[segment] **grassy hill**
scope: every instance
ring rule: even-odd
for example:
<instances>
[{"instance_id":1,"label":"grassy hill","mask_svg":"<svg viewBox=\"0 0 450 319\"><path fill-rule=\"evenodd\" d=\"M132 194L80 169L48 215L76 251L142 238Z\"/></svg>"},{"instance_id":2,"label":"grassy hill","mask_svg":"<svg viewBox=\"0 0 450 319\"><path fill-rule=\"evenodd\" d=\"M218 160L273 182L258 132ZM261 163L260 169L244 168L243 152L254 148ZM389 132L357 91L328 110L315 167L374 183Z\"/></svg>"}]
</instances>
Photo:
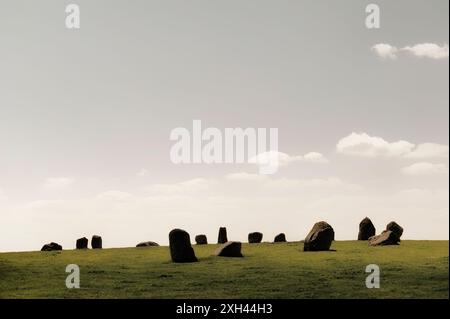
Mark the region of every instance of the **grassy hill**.
<instances>
[{"instance_id":1,"label":"grassy hill","mask_svg":"<svg viewBox=\"0 0 450 319\"><path fill-rule=\"evenodd\" d=\"M0 254L0 298L449 298L448 241L402 241L400 246L368 247L366 242L348 241L336 241L331 247L337 251L321 252L302 252L299 243L263 244L243 244L244 258L228 258L211 256L218 245L194 246L199 262L188 264L174 264L170 260L168 247L134 248L77 251L6 253ZM367 289L365 285L365 267L369 264L378 264L381 270L381 289ZM65 285L65 267L69 264L78 264L81 271L81 289L67 289Z\"/></svg>"}]
</instances>

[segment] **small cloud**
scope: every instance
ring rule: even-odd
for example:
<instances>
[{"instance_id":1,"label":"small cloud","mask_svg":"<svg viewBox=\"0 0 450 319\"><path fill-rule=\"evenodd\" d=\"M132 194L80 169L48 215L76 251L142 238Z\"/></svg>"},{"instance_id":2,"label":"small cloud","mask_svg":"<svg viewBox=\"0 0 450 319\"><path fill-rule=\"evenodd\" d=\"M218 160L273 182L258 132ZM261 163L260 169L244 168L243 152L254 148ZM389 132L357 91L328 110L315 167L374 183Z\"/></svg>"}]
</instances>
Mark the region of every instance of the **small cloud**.
<instances>
[{"instance_id":1,"label":"small cloud","mask_svg":"<svg viewBox=\"0 0 450 319\"><path fill-rule=\"evenodd\" d=\"M327 163L329 162L328 159L323 156L323 154L316 152L312 152L308 153L303 156L303 161L307 162L318 163Z\"/></svg>"},{"instance_id":2,"label":"small cloud","mask_svg":"<svg viewBox=\"0 0 450 319\"><path fill-rule=\"evenodd\" d=\"M440 45L432 43L424 43L418 44L411 46L406 46L402 48L398 49L398 48L389 44L384 43L380 43L372 46L371 50L375 52L378 56L384 59L397 59L403 52L411 54L416 57L435 59L445 59L449 57L449 48L448 44Z\"/></svg>"},{"instance_id":3,"label":"small cloud","mask_svg":"<svg viewBox=\"0 0 450 319\"><path fill-rule=\"evenodd\" d=\"M417 44L413 46L405 46L402 50L410 53L418 57L424 57L434 59L443 59L449 57L449 47L447 43L442 46L432 43L423 43L421 44Z\"/></svg>"},{"instance_id":4,"label":"small cloud","mask_svg":"<svg viewBox=\"0 0 450 319\"><path fill-rule=\"evenodd\" d=\"M292 163L297 162L322 163L327 163L328 161L323 154L316 152L312 152L302 155L292 156L282 152L276 151L271 151L267 152L261 153L256 156L249 159L247 163L253 164L264 165L268 163L272 163L277 162L281 166L285 166Z\"/></svg>"},{"instance_id":5,"label":"small cloud","mask_svg":"<svg viewBox=\"0 0 450 319\"><path fill-rule=\"evenodd\" d=\"M336 148L338 153L366 157L389 157L402 156L411 152L415 145L406 141L402 140L394 142L389 142L380 137L371 136L365 133L356 133L354 132L338 141Z\"/></svg>"},{"instance_id":6,"label":"small cloud","mask_svg":"<svg viewBox=\"0 0 450 319\"><path fill-rule=\"evenodd\" d=\"M382 58L387 59L396 59L397 57L398 49L394 46L389 45L391 44L380 43L375 45L371 48L376 54Z\"/></svg>"},{"instance_id":7,"label":"small cloud","mask_svg":"<svg viewBox=\"0 0 450 319\"><path fill-rule=\"evenodd\" d=\"M149 175L151 173L146 169L141 169L136 175L140 177L145 177Z\"/></svg>"},{"instance_id":8,"label":"small cloud","mask_svg":"<svg viewBox=\"0 0 450 319\"><path fill-rule=\"evenodd\" d=\"M75 182L75 179L66 177L52 177L54 178L49 178L45 179L43 187L48 190L57 190L65 188L69 186Z\"/></svg>"},{"instance_id":9,"label":"small cloud","mask_svg":"<svg viewBox=\"0 0 450 319\"><path fill-rule=\"evenodd\" d=\"M418 176L433 175L448 174L448 167L444 164L436 164L425 162L419 162L421 163L416 163L406 167L402 168L402 173L406 175Z\"/></svg>"},{"instance_id":10,"label":"small cloud","mask_svg":"<svg viewBox=\"0 0 450 319\"><path fill-rule=\"evenodd\" d=\"M425 143L417 145L417 146L413 151L405 155L405 157L410 158L448 158L449 154L449 146L447 145L438 144L434 143Z\"/></svg>"}]
</instances>

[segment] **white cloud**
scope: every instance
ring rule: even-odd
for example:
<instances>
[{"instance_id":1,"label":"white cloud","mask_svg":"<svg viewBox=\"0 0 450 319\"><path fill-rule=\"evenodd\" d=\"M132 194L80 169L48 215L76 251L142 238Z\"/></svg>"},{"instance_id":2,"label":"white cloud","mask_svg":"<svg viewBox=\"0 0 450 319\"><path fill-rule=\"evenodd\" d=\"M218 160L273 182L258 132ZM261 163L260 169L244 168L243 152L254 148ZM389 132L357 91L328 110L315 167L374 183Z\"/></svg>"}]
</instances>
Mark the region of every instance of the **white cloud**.
<instances>
[{"instance_id":1,"label":"white cloud","mask_svg":"<svg viewBox=\"0 0 450 319\"><path fill-rule=\"evenodd\" d=\"M398 48L389 44L384 43L380 43L375 45L371 48L379 57L386 59L396 59L403 51L417 57L424 57L432 59L444 59L449 57L449 48L448 44L440 45L432 43L424 43L418 44L411 46L406 46L402 48L398 49Z\"/></svg>"},{"instance_id":2,"label":"white cloud","mask_svg":"<svg viewBox=\"0 0 450 319\"><path fill-rule=\"evenodd\" d=\"M448 174L448 167L444 164L436 164L425 162L421 162L419 163L415 163L406 167L402 168L402 172L406 175L421 176L425 175L429 175Z\"/></svg>"},{"instance_id":3,"label":"white cloud","mask_svg":"<svg viewBox=\"0 0 450 319\"><path fill-rule=\"evenodd\" d=\"M411 152L415 145L403 140L393 142L388 142L380 137L374 137L364 133L354 133L354 132L338 141L336 148L338 153L367 157L389 157L402 156Z\"/></svg>"},{"instance_id":4,"label":"white cloud","mask_svg":"<svg viewBox=\"0 0 450 319\"><path fill-rule=\"evenodd\" d=\"M398 49L395 47L388 44L383 43L379 43L379 44L374 45L371 49L376 52L376 54L382 58L389 59L396 59L397 57Z\"/></svg>"},{"instance_id":5,"label":"white cloud","mask_svg":"<svg viewBox=\"0 0 450 319\"><path fill-rule=\"evenodd\" d=\"M49 178L45 179L43 187L48 190L57 190L65 188L69 186L75 182L76 181L72 178L64 177L51 177L53 178Z\"/></svg>"},{"instance_id":6,"label":"white cloud","mask_svg":"<svg viewBox=\"0 0 450 319\"><path fill-rule=\"evenodd\" d=\"M443 59L449 57L449 47L447 43L442 46L432 43L423 43L421 44L417 44L413 46L406 46L401 50L406 51L418 57L425 57L433 59Z\"/></svg>"},{"instance_id":7,"label":"white cloud","mask_svg":"<svg viewBox=\"0 0 450 319\"><path fill-rule=\"evenodd\" d=\"M449 146L447 145L438 144L434 143L425 143L417 145L417 146L413 151L405 155L405 157L412 158L448 158L449 154Z\"/></svg>"},{"instance_id":8,"label":"white cloud","mask_svg":"<svg viewBox=\"0 0 450 319\"><path fill-rule=\"evenodd\" d=\"M275 163L277 158L279 166L285 166L292 163L298 162L321 163L327 163L328 161L323 154L316 152L310 152L304 155L300 155L292 156L288 154L282 152L276 151L270 151L261 153L256 156L249 159L247 163L253 164L264 165L268 163Z\"/></svg>"},{"instance_id":9,"label":"white cloud","mask_svg":"<svg viewBox=\"0 0 450 319\"><path fill-rule=\"evenodd\" d=\"M136 175L140 177L145 177L149 175L151 173L146 169L141 169Z\"/></svg>"}]
</instances>

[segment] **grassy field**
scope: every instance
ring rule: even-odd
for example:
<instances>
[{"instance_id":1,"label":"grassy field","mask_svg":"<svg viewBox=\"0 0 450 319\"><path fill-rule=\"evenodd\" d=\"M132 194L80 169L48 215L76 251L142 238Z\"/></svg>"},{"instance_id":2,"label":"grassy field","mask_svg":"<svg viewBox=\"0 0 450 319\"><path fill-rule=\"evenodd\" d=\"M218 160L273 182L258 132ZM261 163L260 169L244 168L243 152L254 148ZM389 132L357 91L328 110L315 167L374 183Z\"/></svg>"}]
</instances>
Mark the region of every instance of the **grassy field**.
<instances>
[{"instance_id":1,"label":"grassy field","mask_svg":"<svg viewBox=\"0 0 450 319\"><path fill-rule=\"evenodd\" d=\"M348 241L336 241L331 248L337 251L321 252L302 252L299 243L263 244L243 244L244 258L228 258L211 256L218 245L194 246L199 262L188 264L173 264L170 260L168 247L134 248L76 251L8 253L0 253L0 298L449 298L448 241L402 241L401 246L368 247L366 242ZM365 267L369 264L378 264L381 270L381 289L367 289L365 285ZM65 267L69 264L78 264L81 271L81 289L67 289L65 285Z\"/></svg>"}]
</instances>

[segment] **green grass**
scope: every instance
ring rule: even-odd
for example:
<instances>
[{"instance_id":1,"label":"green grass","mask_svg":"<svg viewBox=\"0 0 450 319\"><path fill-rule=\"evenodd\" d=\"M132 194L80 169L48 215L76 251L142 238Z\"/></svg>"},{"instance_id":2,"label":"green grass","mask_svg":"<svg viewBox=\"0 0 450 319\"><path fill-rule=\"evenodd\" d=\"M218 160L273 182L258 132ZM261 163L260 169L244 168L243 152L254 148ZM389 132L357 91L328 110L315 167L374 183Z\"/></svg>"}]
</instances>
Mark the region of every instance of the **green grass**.
<instances>
[{"instance_id":1,"label":"green grass","mask_svg":"<svg viewBox=\"0 0 450 319\"><path fill-rule=\"evenodd\" d=\"M175 264L170 261L168 247L134 248L77 251L6 253L0 254L0 298L444 298L449 299L448 241L402 241L400 246L368 247L366 242L348 241L336 241L331 247L337 251L321 252L302 252L299 243L263 244L243 244L244 258L228 258L211 256L218 245L194 246L199 263ZM367 289L365 285L365 266L373 263L379 265L381 270L381 289ZM67 289L65 285L65 267L69 264L78 264L81 271L81 289Z\"/></svg>"}]
</instances>

